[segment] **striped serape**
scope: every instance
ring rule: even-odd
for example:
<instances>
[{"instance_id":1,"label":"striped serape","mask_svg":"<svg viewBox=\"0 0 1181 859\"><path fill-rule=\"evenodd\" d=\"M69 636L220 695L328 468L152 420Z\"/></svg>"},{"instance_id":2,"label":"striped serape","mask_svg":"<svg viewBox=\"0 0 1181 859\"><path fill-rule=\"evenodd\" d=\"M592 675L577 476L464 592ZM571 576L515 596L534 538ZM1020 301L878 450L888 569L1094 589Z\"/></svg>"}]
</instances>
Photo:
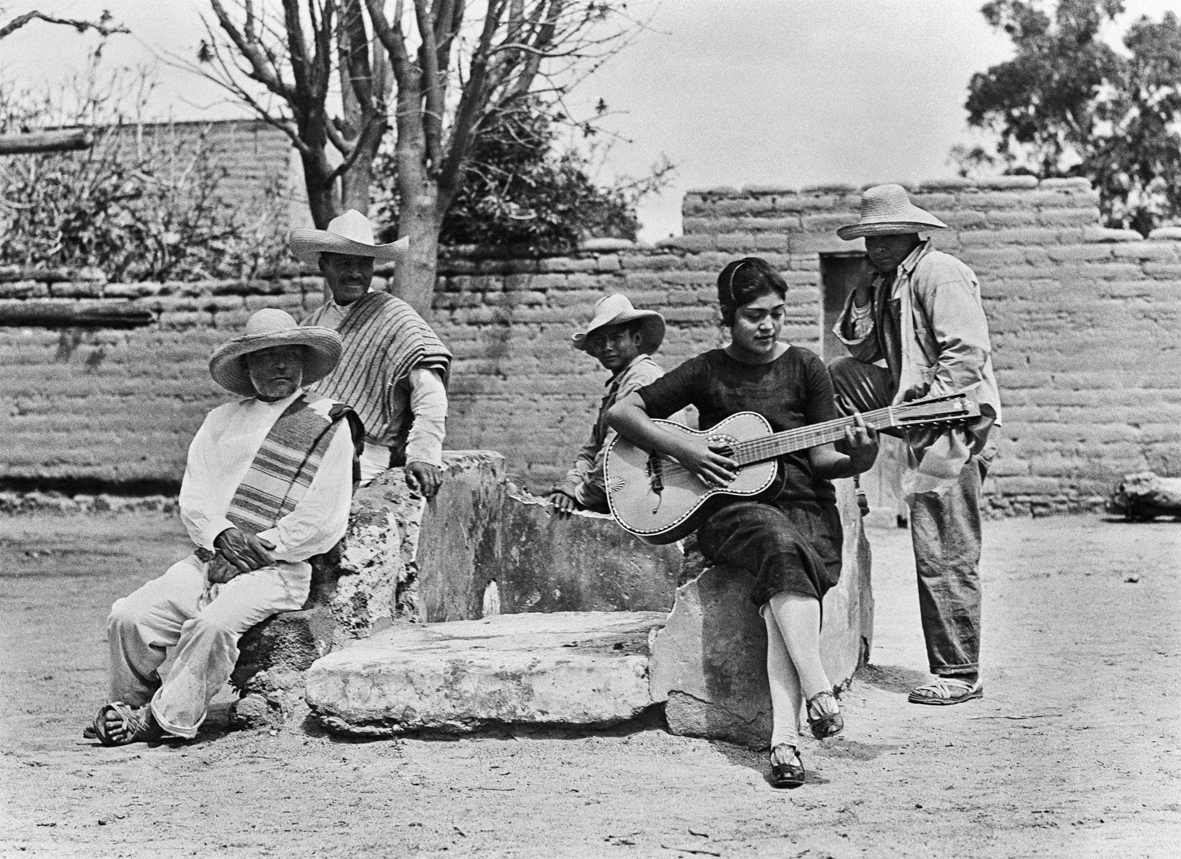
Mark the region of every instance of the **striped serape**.
<instances>
[{"instance_id":1,"label":"striped serape","mask_svg":"<svg viewBox=\"0 0 1181 859\"><path fill-rule=\"evenodd\" d=\"M337 330L343 341L342 357L334 371L314 386L316 391L335 400L350 404L360 416L365 428L365 441L387 447L396 452L404 449L410 422L405 421L403 426L391 426L389 390L417 366L438 370L446 385L452 355L429 325L406 303L383 292L371 292L346 307L345 315ZM302 325L319 325L328 304L312 313Z\"/></svg>"},{"instance_id":2,"label":"striped serape","mask_svg":"<svg viewBox=\"0 0 1181 859\"><path fill-rule=\"evenodd\" d=\"M259 533L274 527L281 518L291 512L304 497L315 476L332 436L331 429L351 412L348 407L327 398L304 393L293 402L276 421L260 446L245 476L232 497L226 516L237 528L250 533Z\"/></svg>"},{"instance_id":3,"label":"striped serape","mask_svg":"<svg viewBox=\"0 0 1181 859\"><path fill-rule=\"evenodd\" d=\"M226 517L238 529L254 534L273 528L281 518L291 512L306 495L332 438L331 429L343 418L347 421L354 441L353 482L355 488L360 476L358 458L360 453L362 429L355 412L346 405L306 392L294 400L276 421L258 449L250 466L231 499ZM217 595L221 585L206 579L202 593L198 600L198 609L205 608ZM194 553L202 563L208 564L217 552L198 547Z\"/></svg>"}]
</instances>

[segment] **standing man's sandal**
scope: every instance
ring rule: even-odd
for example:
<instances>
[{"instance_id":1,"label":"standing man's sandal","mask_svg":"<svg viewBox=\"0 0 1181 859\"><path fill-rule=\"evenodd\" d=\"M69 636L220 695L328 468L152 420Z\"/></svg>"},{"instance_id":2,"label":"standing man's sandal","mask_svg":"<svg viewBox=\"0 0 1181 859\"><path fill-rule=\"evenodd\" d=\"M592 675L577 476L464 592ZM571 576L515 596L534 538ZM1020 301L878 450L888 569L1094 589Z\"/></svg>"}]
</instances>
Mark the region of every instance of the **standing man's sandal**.
<instances>
[{"instance_id":1,"label":"standing man's sandal","mask_svg":"<svg viewBox=\"0 0 1181 859\"><path fill-rule=\"evenodd\" d=\"M933 682L916 688L910 692L907 700L911 703L933 705L949 705L961 703L983 697L983 686L981 680L977 680L973 685L952 677L942 677Z\"/></svg>"}]
</instances>

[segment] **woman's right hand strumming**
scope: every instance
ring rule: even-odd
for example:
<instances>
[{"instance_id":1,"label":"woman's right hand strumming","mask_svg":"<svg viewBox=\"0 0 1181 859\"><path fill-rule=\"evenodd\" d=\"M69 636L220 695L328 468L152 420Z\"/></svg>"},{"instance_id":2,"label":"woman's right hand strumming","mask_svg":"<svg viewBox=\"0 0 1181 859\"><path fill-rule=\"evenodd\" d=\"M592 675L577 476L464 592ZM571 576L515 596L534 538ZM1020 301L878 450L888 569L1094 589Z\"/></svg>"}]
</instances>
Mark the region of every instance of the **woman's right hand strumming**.
<instances>
[{"instance_id":1,"label":"woman's right hand strumming","mask_svg":"<svg viewBox=\"0 0 1181 859\"><path fill-rule=\"evenodd\" d=\"M726 444L719 442L710 443L700 437L687 437L678 444L676 450L670 453L678 462L709 487L722 487L728 485L738 473L738 463L728 455Z\"/></svg>"}]
</instances>

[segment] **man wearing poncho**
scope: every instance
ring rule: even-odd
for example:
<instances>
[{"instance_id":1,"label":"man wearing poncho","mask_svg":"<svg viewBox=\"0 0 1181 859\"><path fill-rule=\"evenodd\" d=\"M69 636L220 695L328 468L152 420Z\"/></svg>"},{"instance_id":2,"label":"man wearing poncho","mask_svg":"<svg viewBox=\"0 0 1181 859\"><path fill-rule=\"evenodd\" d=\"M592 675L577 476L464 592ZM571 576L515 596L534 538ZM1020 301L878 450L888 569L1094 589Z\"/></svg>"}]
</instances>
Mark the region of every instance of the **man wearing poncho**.
<instances>
[{"instance_id":1,"label":"man wearing poncho","mask_svg":"<svg viewBox=\"0 0 1181 859\"><path fill-rule=\"evenodd\" d=\"M344 347L339 365L315 387L320 394L352 405L365 425L365 449L361 457L361 481L363 486L391 466L405 466L406 484L429 499L434 496L441 481L442 451L447 410L446 384L452 355L425 321L405 302L371 287L376 262L401 260L409 240L377 245L371 222L354 209L330 221L326 230L296 229L288 236L292 252L302 262L318 266L326 281L328 300L305 319L302 324L329 327L339 332Z\"/></svg>"}]
</instances>

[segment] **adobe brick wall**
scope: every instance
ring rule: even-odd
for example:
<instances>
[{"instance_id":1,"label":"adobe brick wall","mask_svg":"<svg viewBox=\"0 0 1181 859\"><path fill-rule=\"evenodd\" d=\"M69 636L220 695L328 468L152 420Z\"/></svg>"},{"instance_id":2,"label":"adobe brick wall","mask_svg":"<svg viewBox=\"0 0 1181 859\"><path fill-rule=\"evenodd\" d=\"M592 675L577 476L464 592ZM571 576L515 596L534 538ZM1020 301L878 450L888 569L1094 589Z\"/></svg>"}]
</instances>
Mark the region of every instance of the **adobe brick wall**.
<instances>
[{"instance_id":1,"label":"adobe brick wall","mask_svg":"<svg viewBox=\"0 0 1181 859\"><path fill-rule=\"evenodd\" d=\"M993 334L994 354L1005 410L998 461L985 490L997 511L1023 513L1096 507L1120 475L1144 468L1181 475L1181 366L1175 333L1181 320L1181 229L1161 229L1144 241L1136 233L1099 229L1097 199L1085 181L1006 177L986 182L948 181L912 187L913 199L952 226L934 235L937 245L961 257L979 275ZM441 260L435 306L436 327L455 353L448 448L501 450L513 475L539 493L560 475L587 432L606 378L595 361L569 347L569 336L602 294L624 290L638 306L663 309L670 326L658 360L667 367L722 342L715 302L715 274L735 256L758 254L778 266L789 283L787 339L818 351L822 340L821 254L861 248L835 238L835 227L856 219L860 190L847 185L801 189L758 187L693 191L684 198L685 235L650 249L604 239L567 258L504 259L459 255ZM188 443L206 410L226 399L207 377L206 360L213 347L238 331L253 308L276 305L298 313L320 301L321 283L313 276L252 283L114 284L0 270L0 306L35 298L85 302L133 301L158 315L155 325L126 332L0 328L0 435L5 441L0 487L56 480L137 486L178 484Z\"/></svg>"}]
</instances>

